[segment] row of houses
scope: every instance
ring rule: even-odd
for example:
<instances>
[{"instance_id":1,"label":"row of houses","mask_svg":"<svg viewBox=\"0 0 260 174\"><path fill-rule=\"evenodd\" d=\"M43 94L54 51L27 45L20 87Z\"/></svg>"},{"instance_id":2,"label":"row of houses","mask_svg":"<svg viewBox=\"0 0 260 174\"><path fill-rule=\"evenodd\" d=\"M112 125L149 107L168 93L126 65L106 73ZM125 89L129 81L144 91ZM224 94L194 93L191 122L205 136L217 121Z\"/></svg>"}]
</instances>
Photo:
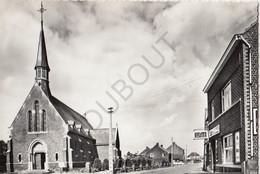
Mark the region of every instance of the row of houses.
<instances>
[{"instance_id":1,"label":"row of houses","mask_svg":"<svg viewBox=\"0 0 260 174\"><path fill-rule=\"evenodd\" d=\"M151 148L147 147L139 154L147 158L152 158L155 163L157 163L161 164L164 162L171 162L173 159L174 163L176 161L183 161L185 160L185 156L184 149L183 149L174 142L172 142L172 146L171 144L168 148L164 148L162 144L161 146L159 143L154 144L156 145Z\"/></svg>"},{"instance_id":2,"label":"row of houses","mask_svg":"<svg viewBox=\"0 0 260 174\"><path fill-rule=\"evenodd\" d=\"M258 131L259 127L258 122L259 115L258 114L259 81L258 38L258 22L255 22L242 33L234 35L227 47L224 53L205 86L203 90L207 95L207 110L205 121L205 129L209 131L209 137L204 144L204 169L219 172L243 172L244 174L251 173L257 173L259 156L258 155Z\"/></svg>"}]
</instances>

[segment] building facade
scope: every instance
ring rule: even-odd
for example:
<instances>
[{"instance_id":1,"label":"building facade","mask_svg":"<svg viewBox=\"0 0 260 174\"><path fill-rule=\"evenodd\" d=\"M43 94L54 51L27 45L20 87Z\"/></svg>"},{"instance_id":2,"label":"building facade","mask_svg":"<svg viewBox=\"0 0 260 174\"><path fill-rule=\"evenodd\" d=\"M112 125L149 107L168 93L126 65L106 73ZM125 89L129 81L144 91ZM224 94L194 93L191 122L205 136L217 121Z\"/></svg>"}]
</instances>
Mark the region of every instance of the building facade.
<instances>
[{"instance_id":1,"label":"building facade","mask_svg":"<svg viewBox=\"0 0 260 174\"><path fill-rule=\"evenodd\" d=\"M162 146L164 145L159 145L159 143L156 143L156 145L150 149L148 147L142 152L141 153L145 158L149 158L152 159L153 162L158 164L161 165L165 162L169 162L169 154L167 150Z\"/></svg>"},{"instance_id":2,"label":"building facade","mask_svg":"<svg viewBox=\"0 0 260 174\"><path fill-rule=\"evenodd\" d=\"M76 167L85 167L86 162L91 163L99 156L96 142L101 140L98 140L91 135L91 131L93 128L86 118L53 96L49 87L49 75L50 69L48 63L46 46L43 27L43 21L41 17L41 27L36 64L34 68L36 75L34 84L18 113L10 127L10 133L7 145L7 162L6 166L8 172L28 170L54 170L62 168L69 169ZM41 7L40 12L44 11L43 7ZM117 140L119 144L119 134ZM107 145L109 140L105 140ZM107 146L107 154L108 152L108 144Z\"/></svg>"},{"instance_id":3,"label":"building facade","mask_svg":"<svg viewBox=\"0 0 260 174\"><path fill-rule=\"evenodd\" d=\"M108 128L104 128L102 129L92 129L91 131L91 135L96 139L96 143L97 151L99 155L99 158L103 163L104 159L109 159L109 153L107 149L108 149L109 145L109 130ZM119 134L118 127L112 129L112 138L113 150L113 154L114 160L122 158L121 157L121 152L120 147Z\"/></svg>"},{"instance_id":4,"label":"building facade","mask_svg":"<svg viewBox=\"0 0 260 174\"><path fill-rule=\"evenodd\" d=\"M203 90L207 95L208 104L207 115L205 121L205 126L209 131L209 139L205 141L205 154L204 167L210 170L224 172L235 171L243 171L250 166L254 166L257 164L258 156L258 141L257 137L258 131L258 127L257 123L258 117L258 36L258 23L253 23L243 34L237 34L233 37ZM253 171L257 169L252 169Z\"/></svg>"},{"instance_id":5,"label":"building facade","mask_svg":"<svg viewBox=\"0 0 260 174\"><path fill-rule=\"evenodd\" d=\"M169 146L166 150L168 151L169 155L170 162L172 161L170 160L177 161L183 161L185 160L185 156L184 149L179 146L174 142L171 143L173 144ZM173 155L170 153L172 153L171 151L173 147Z\"/></svg>"}]
</instances>

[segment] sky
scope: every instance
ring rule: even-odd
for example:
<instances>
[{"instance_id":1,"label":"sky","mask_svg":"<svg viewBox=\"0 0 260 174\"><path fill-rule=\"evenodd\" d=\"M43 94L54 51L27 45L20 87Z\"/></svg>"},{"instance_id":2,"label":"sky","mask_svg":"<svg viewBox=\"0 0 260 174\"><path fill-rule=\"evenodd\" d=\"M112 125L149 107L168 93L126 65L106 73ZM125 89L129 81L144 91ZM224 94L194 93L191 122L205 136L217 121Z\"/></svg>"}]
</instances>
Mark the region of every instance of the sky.
<instances>
[{"instance_id":1,"label":"sky","mask_svg":"<svg viewBox=\"0 0 260 174\"><path fill-rule=\"evenodd\" d=\"M118 125L122 151L124 155L129 151L133 153L140 152L147 146L152 148L157 142L167 148L171 142L171 136L178 145L187 150L188 154L193 151L203 154L203 140L193 140L193 129L203 129L207 99L202 90L234 34L244 32L256 19L257 3L189 2L142 2L60 1L43 1L44 7L48 10L43 14L44 22L44 28L50 72L50 88L53 95L66 104L81 114L87 113L86 117L94 128L109 126L109 116L102 108L114 107L116 111L113 114L113 126ZM36 56L40 30L40 15L37 11L40 7L40 1L23 0L19 1L9 0L1 0L0 5L0 126L0 139L8 140L8 129L34 84Z\"/></svg>"}]
</instances>

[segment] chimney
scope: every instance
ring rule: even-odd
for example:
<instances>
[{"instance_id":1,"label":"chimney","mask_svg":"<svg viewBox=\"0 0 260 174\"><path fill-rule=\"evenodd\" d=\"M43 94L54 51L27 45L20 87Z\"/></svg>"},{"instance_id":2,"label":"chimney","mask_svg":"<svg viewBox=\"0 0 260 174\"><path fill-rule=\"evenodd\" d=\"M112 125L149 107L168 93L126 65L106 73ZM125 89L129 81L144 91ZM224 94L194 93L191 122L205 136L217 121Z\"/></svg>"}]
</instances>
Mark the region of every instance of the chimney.
<instances>
[{"instance_id":1,"label":"chimney","mask_svg":"<svg viewBox=\"0 0 260 174\"><path fill-rule=\"evenodd\" d=\"M156 146L159 146L159 143L156 143Z\"/></svg>"},{"instance_id":2,"label":"chimney","mask_svg":"<svg viewBox=\"0 0 260 174\"><path fill-rule=\"evenodd\" d=\"M160 146L163 148L163 145Z\"/></svg>"}]
</instances>

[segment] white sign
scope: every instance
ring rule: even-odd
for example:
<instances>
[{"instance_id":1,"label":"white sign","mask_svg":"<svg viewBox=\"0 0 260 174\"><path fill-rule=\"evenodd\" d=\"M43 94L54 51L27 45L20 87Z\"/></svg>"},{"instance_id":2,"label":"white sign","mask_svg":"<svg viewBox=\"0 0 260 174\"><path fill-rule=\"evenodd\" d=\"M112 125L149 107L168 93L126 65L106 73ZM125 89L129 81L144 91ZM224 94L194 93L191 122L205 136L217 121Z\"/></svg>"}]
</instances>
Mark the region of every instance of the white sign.
<instances>
[{"instance_id":1,"label":"white sign","mask_svg":"<svg viewBox=\"0 0 260 174\"><path fill-rule=\"evenodd\" d=\"M240 137L239 132L236 132L235 135L235 159L236 163L239 163L240 161Z\"/></svg>"},{"instance_id":2,"label":"white sign","mask_svg":"<svg viewBox=\"0 0 260 174\"><path fill-rule=\"evenodd\" d=\"M218 125L213 128L214 129L209 130L209 138L214 136L218 134L219 132L220 134L220 126Z\"/></svg>"},{"instance_id":3,"label":"white sign","mask_svg":"<svg viewBox=\"0 0 260 174\"><path fill-rule=\"evenodd\" d=\"M208 139L208 130L193 130L193 139L196 140L201 140Z\"/></svg>"}]
</instances>

